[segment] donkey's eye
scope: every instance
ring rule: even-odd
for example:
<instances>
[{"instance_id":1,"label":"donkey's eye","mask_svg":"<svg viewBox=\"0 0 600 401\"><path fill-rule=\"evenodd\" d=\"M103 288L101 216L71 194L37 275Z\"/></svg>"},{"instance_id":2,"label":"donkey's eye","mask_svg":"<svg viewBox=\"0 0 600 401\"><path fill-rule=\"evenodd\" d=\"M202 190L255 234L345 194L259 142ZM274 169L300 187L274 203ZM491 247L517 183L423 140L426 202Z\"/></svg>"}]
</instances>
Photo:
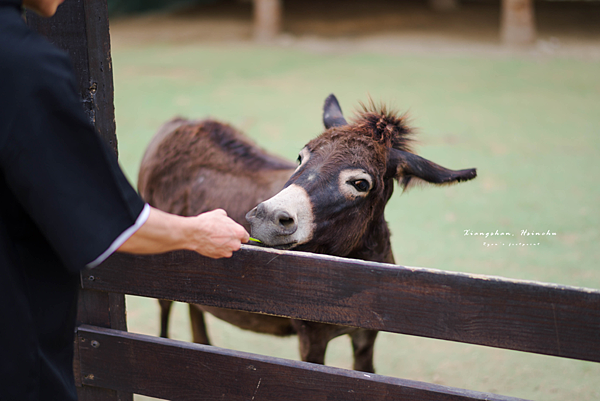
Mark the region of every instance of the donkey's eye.
<instances>
[{"instance_id":1,"label":"donkey's eye","mask_svg":"<svg viewBox=\"0 0 600 401\"><path fill-rule=\"evenodd\" d=\"M358 191L363 192L367 192L369 189L370 185L368 181L364 179L358 179L360 180L355 180L350 182Z\"/></svg>"},{"instance_id":2,"label":"donkey's eye","mask_svg":"<svg viewBox=\"0 0 600 401\"><path fill-rule=\"evenodd\" d=\"M360 198L366 198L373 187L373 176L364 169L360 168L350 168L340 171L338 181L339 190L344 197L350 201L359 199Z\"/></svg>"},{"instance_id":3,"label":"donkey's eye","mask_svg":"<svg viewBox=\"0 0 600 401\"><path fill-rule=\"evenodd\" d=\"M299 154L297 160L298 164L300 165L302 162L302 156L303 155Z\"/></svg>"}]
</instances>

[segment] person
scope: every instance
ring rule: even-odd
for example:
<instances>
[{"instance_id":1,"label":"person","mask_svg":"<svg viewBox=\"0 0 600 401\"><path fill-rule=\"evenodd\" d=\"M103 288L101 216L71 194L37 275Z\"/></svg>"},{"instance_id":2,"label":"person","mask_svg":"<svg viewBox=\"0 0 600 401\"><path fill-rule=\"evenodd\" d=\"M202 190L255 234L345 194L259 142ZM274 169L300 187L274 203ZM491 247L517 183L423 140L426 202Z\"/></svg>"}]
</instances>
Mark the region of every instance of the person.
<instances>
[{"instance_id":1,"label":"person","mask_svg":"<svg viewBox=\"0 0 600 401\"><path fill-rule=\"evenodd\" d=\"M76 89L74 74L67 54L51 45L42 37L28 28L22 18L22 6L48 17L54 14L61 0L0 0L0 362L0 400L77 400L72 370L73 346L79 271L95 267L116 251L140 254L158 253L179 249L188 249L213 258L228 257L248 240L248 233L221 209L192 217L175 216L155 209L144 203L122 173L115 156L96 132L83 111Z\"/></svg>"}]
</instances>

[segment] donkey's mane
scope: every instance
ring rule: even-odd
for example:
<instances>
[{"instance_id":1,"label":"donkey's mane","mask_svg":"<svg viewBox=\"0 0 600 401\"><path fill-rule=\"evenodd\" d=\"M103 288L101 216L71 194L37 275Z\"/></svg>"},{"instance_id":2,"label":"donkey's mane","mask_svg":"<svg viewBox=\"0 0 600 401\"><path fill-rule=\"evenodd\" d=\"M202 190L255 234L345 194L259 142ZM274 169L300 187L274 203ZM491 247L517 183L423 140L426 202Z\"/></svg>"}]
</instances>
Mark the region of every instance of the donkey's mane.
<instances>
[{"instance_id":1,"label":"donkey's mane","mask_svg":"<svg viewBox=\"0 0 600 401\"><path fill-rule=\"evenodd\" d=\"M210 119L195 121L188 121L177 128L170 139L169 145L177 149L178 157L173 158L187 161L183 163L191 163L195 165L209 165L214 168L238 172L242 171L251 173L260 170L269 170L292 169L296 167L293 163L269 154L262 149L230 125ZM186 148L180 148L183 143ZM193 167L188 164L188 168Z\"/></svg>"},{"instance_id":2,"label":"donkey's mane","mask_svg":"<svg viewBox=\"0 0 600 401\"><path fill-rule=\"evenodd\" d=\"M372 137L376 141L387 147L392 147L396 149L413 153L412 148L414 130L408 126L408 118L406 114L401 114L397 111L388 109L384 103L376 104L371 98L367 104L360 102L360 109L356 111L352 122L362 131L364 135Z\"/></svg>"},{"instance_id":3,"label":"donkey's mane","mask_svg":"<svg viewBox=\"0 0 600 401\"><path fill-rule=\"evenodd\" d=\"M240 163L249 168L260 169L285 169L296 168L295 164L269 154L241 133L231 126L214 120L206 120L203 122L204 130L208 131L210 140L223 152L231 156L233 160Z\"/></svg>"}]
</instances>

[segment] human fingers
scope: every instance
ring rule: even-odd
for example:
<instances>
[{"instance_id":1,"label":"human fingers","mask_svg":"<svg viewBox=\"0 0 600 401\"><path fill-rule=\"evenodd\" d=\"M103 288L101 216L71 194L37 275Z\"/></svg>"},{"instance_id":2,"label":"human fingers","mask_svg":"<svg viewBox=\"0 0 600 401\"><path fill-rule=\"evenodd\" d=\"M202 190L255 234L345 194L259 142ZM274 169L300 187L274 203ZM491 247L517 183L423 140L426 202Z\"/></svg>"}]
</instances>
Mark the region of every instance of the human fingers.
<instances>
[{"instance_id":1,"label":"human fingers","mask_svg":"<svg viewBox=\"0 0 600 401\"><path fill-rule=\"evenodd\" d=\"M233 253L233 251L224 251L220 254L219 258L228 258L232 257Z\"/></svg>"},{"instance_id":2,"label":"human fingers","mask_svg":"<svg viewBox=\"0 0 600 401\"><path fill-rule=\"evenodd\" d=\"M216 209L197 216L198 228L205 233L196 243L198 247L198 252L207 256L216 258L227 257L231 257L233 252L240 249L242 243L246 243L249 239L249 235L243 227L232 219L228 217L223 209Z\"/></svg>"},{"instance_id":3,"label":"human fingers","mask_svg":"<svg viewBox=\"0 0 600 401\"><path fill-rule=\"evenodd\" d=\"M234 227L235 231L236 238L241 239L239 240L243 243L247 243L249 240L250 235L249 234L245 229L244 227L236 223L236 226Z\"/></svg>"},{"instance_id":4,"label":"human fingers","mask_svg":"<svg viewBox=\"0 0 600 401\"><path fill-rule=\"evenodd\" d=\"M230 232L231 237L244 243L248 242L249 238L249 234L244 227L229 217L223 216L222 222L222 226L225 232Z\"/></svg>"}]
</instances>

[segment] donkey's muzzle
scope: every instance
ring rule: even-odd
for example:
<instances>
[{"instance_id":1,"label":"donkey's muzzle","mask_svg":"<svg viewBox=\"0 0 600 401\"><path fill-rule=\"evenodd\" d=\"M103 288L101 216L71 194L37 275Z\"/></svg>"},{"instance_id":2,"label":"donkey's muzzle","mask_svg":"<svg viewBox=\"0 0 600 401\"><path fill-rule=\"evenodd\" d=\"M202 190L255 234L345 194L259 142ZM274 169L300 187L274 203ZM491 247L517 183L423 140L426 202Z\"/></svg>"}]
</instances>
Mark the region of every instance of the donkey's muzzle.
<instances>
[{"instance_id":1,"label":"donkey's muzzle","mask_svg":"<svg viewBox=\"0 0 600 401\"><path fill-rule=\"evenodd\" d=\"M304 189L296 185L292 184L271 198L263 202L246 214L246 218L251 226L251 235L269 246L290 248L298 244L306 243L312 238L314 226L311 201L308 195Z\"/></svg>"},{"instance_id":2,"label":"donkey's muzzle","mask_svg":"<svg viewBox=\"0 0 600 401\"><path fill-rule=\"evenodd\" d=\"M272 210L265 203L261 203L245 215L247 220L251 225L254 234L255 228L261 232L266 232L271 235L284 236L288 236L294 234L298 228L297 217L290 212L285 210L276 208Z\"/></svg>"}]
</instances>

